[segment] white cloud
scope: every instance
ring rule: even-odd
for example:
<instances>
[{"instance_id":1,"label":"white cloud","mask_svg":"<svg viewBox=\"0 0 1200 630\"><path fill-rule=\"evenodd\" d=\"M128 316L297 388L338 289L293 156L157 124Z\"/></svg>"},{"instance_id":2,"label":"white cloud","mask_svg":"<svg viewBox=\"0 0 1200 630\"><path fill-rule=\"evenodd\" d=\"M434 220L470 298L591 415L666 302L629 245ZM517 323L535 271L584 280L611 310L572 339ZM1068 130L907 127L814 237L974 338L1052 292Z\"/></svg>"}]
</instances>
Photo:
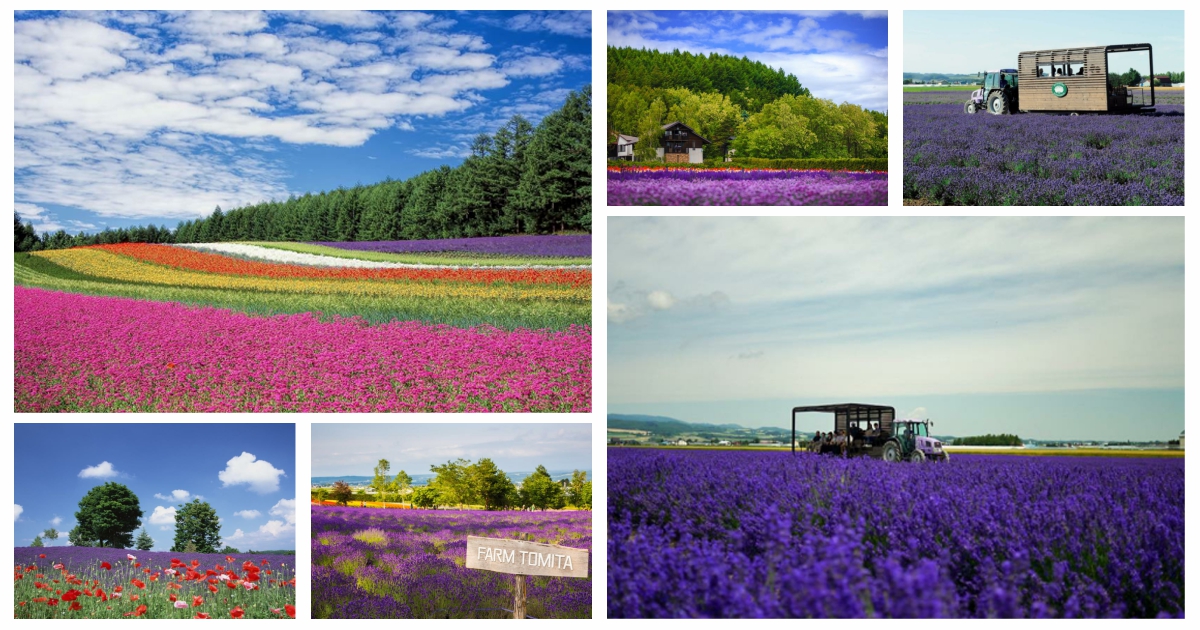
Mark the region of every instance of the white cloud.
<instances>
[{"instance_id":1,"label":"white cloud","mask_svg":"<svg viewBox=\"0 0 1200 630\"><path fill-rule=\"evenodd\" d=\"M77 474L81 478L112 478L118 476L118 471L116 471L111 463L106 460L97 465L86 467Z\"/></svg>"},{"instance_id":2,"label":"white cloud","mask_svg":"<svg viewBox=\"0 0 1200 630\"><path fill-rule=\"evenodd\" d=\"M239 516L246 519L253 519L257 518L261 516L261 512L257 510L251 509L234 512L234 515Z\"/></svg>"},{"instance_id":3,"label":"white cloud","mask_svg":"<svg viewBox=\"0 0 1200 630\"><path fill-rule=\"evenodd\" d=\"M15 23L15 62L26 63L43 75L55 79L79 79L95 73L104 73L124 68L127 62L120 52L138 47L138 40L132 35L91 22L69 18L51 20L20 20Z\"/></svg>"},{"instance_id":4,"label":"white cloud","mask_svg":"<svg viewBox=\"0 0 1200 630\"><path fill-rule=\"evenodd\" d=\"M177 489L166 495L157 492L154 496L160 499L170 501L186 502L193 498L203 498L197 495L192 495L188 490Z\"/></svg>"},{"instance_id":5,"label":"white cloud","mask_svg":"<svg viewBox=\"0 0 1200 630\"><path fill-rule=\"evenodd\" d=\"M54 527L58 527L62 523L63 519L60 517L56 516L49 521Z\"/></svg>"},{"instance_id":6,"label":"white cloud","mask_svg":"<svg viewBox=\"0 0 1200 630\"><path fill-rule=\"evenodd\" d=\"M647 297L647 301L651 307L657 310L665 310L669 309L677 303L676 299L669 292L658 290L651 292Z\"/></svg>"},{"instance_id":7,"label":"white cloud","mask_svg":"<svg viewBox=\"0 0 1200 630\"><path fill-rule=\"evenodd\" d=\"M217 474L225 487L242 484L246 484L251 491L262 494L278 491L279 487L279 478L285 474L284 470L277 469L266 460L258 460L254 455L244 451L242 454L229 460L225 469Z\"/></svg>"},{"instance_id":8,"label":"white cloud","mask_svg":"<svg viewBox=\"0 0 1200 630\"><path fill-rule=\"evenodd\" d=\"M296 499L281 499L268 512L273 516L279 517L283 520L269 520L254 531L248 532L238 529L231 535L224 537L225 543L243 548L253 548L257 549L272 548L292 548L294 544L296 517Z\"/></svg>"},{"instance_id":9,"label":"white cloud","mask_svg":"<svg viewBox=\"0 0 1200 630\"><path fill-rule=\"evenodd\" d=\"M270 510L270 515L281 517L285 519L287 523L294 524L296 520L296 499L280 499Z\"/></svg>"},{"instance_id":10,"label":"white cloud","mask_svg":"<svg viewBox=\"0 0 1200 630\"><path fill-rule=\"evenodd\" d=\"M591 11L557 11L553 12L537 11L520 14L509 19L505 24L510 29L522 31L547 31L558 34L580 37L588 37L591 33Z\"/></svg>"},{"instance_id":11,"label":"white cloud","mask_svg":"<svg viewBox=\"0 0 1200 630\"><path fill-rule=\"evenodd\" d=\"M174 526L176 522L176 508L173 506L169 507L159 506L155 506L153 512L148 519L148 523L161 526L165 525Z\"/></svg>"},{"instance_id":12,"label":"white cloud","mask_svg":"<svg viewBox=\"0 0 1200 630\"><path fill-rule=\"evenodd\" d=\"M14 504L15 508L15 512L14 521L19 520L22 513L23 513L24 509L20 504Z\"/></svg>"},{"instance_id":13,"label":"white cloud","mask_svg":"<svg viewBox=\"0 0 1200 630\"><path fill-rule=\"evenodd\" d=\"M505 63L502 69L508 77L527 77L551 75L560 71L564 65L563 61L557 58L545 55L530 55Z\"/></svg>"}]
</instances>

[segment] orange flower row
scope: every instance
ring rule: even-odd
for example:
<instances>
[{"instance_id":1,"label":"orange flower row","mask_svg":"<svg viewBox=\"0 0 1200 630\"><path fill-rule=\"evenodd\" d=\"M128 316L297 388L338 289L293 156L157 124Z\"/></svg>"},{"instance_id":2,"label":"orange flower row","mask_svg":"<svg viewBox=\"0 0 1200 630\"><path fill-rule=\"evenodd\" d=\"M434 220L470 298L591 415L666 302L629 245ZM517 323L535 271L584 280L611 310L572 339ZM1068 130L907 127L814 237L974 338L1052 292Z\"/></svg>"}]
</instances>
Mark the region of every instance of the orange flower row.
<instances>
[{"instance_id":1,"label":"orange flower row","mask_svg":"<svg viewBox=\"0 0 1200 630\"><path fill-rule=\"evenodd\" d=\"M518 269L428 268L398 268L376 269L352 268L324 268L300 265L254 261L166 245L135 243L88 246L143 261L179 269L217 274L274 278L298 278L321 279L432 281L480 284L506 283L510 284L561 285L576 287L591 286L591 271L584 269L552 269L536 268Z\"/></svg>"}]
</instances>

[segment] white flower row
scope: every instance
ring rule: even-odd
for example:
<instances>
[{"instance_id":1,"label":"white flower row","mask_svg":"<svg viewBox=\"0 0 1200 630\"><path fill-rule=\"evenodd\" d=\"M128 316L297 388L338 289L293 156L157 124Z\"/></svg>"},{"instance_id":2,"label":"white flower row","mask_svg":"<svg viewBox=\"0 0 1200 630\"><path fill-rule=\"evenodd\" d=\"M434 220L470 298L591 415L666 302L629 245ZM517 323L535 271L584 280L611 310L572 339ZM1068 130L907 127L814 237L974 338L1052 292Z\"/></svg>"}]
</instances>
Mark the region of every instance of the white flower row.
<instances>
[{"instance_id":1,"label":"white flower row","mask_svg":"<svg viewBox=\"0 0 1200 630\"><path fill-rule=\"evenodd\" d=\"M214 253L223 254L267 262L293 264L323 267L360 268L440 268L457 267L452 265L439 265L362 260L306 253L240 243L189 243L178 246ZM471 268L517 269L531 267L528 265L470 265ZM566 266L566 268L587 268L591 265Z\"/></svg>"}]
</instances>

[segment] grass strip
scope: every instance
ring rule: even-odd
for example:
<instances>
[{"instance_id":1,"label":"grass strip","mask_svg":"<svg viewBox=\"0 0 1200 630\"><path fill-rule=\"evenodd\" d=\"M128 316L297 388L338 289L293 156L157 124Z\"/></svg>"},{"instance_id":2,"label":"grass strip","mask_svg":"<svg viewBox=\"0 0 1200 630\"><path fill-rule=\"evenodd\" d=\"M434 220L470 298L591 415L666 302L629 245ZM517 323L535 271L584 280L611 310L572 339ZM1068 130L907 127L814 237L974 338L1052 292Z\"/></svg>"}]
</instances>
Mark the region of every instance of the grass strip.
<instances>
[{"instance_id":1,"label":"grass strip","mask_svg":"<svg viewBox=\"0 0 1200 630\"><path fill-rule=\"evenodd\" d=\"M342 249L333 247L298 243L245 241L244 244L254 245L282 250L341 258L383 262L456 266L489 265L499 264L514 265L546 266L591 265L591 258L555 257L526 257L485 254L470 254L462 252L427 253L393 253Z\"/></svg>"}]
</instances>

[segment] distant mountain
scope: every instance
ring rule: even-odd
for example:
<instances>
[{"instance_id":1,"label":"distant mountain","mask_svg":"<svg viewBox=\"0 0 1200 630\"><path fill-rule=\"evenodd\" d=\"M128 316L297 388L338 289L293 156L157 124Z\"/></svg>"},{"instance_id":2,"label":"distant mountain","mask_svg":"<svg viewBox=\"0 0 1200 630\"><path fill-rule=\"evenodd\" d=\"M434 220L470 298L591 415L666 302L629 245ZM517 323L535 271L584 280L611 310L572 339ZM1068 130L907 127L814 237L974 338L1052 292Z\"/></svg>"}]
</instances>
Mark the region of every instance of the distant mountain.
<instances>
[{"instance_id":1,"label":"distant mountain","mask_svg":"<svg viewBox=\"0 0 1200 630\"><path fill-rule=\"evenodd\" d=\"M771 427L748 428L738 424L731 423L725 424L695 423L683 421L673 418L660 416L629 414L608 414L607 419L607 426L612 429L619 429L645 431L662 436L671 436L686 433L706 433L755 432L763 434L777 435L790 434L790 429Z\"/></svg>"}]
</instances>

